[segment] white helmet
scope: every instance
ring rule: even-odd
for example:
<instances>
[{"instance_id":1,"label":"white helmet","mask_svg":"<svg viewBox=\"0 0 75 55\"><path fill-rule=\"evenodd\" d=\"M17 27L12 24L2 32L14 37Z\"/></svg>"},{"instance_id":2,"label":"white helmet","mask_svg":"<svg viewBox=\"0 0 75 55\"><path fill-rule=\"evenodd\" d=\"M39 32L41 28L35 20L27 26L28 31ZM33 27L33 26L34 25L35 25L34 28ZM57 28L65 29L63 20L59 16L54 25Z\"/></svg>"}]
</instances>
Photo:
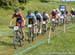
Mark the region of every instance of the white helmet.
<instances>
[{"instance_id":1,"label":"white helmet","mask_svg":"<svg viewBox=\"0 0 75 55\"><path fill-rule=\"evenodd\" d=\"M57 9L53 9L54 13L56 10Z\"/></svg>"},{"instance_id":2,"label":"white helmet","mask_svg":"<svg viewBox=\"0 0 75 55\"><path fill-rule=\"evenodd\" d=\"M56 10L59 11L58 7Z\"/></svg>"},{"instance_id":3,"label":"white helmet","mask_svg":"<svg viewBox=\"0 0 75 55\"><path fill-rule=\"evenodd\" d=\"M70 9L74 11L74 8Z\"/></svg>"}]
</instances>

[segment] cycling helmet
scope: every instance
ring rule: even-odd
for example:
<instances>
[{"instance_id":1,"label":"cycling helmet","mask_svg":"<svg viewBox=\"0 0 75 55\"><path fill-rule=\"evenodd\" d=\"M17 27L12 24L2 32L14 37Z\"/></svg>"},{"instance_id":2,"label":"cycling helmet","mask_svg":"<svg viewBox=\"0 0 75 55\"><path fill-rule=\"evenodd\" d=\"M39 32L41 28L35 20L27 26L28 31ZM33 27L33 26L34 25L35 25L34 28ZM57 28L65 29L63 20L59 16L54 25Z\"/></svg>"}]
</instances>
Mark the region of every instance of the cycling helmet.
<instances>
[{"instance_id":1,"label":"cycling helmet","mask_svg":"<svg viewBox=\"0 0 75 55\"><path fill-rule=\"evenodd\" d=\"M31 10L28 10L27 14L29 15L33 12Z\"/></svg>"},{"instance_id":2,"label":"cycling helmet","mask_svg":"<svg viewBox=\"0 0 75 55\"><path fill-rule=\"evenodd\" d=\"M15 13L19 12L19 9L17 7L14 11Z\"/></svg>"},{"instance_id":3,"label":"cycling helmet","mask_svg":"<svg viewBox=\"0 0 75 55\"><path fill-rule=\"evenodd\" d=\"M74 11L74 8L70 9Z\"/></svg>"},{"instance_id":4,"label":"cycling helmet","mask_svg":"<svg viewBox=\"0 0 75 55\"><path fill-rule=\"evenodd\" d=\"M53 9L54 13L56 10L57 9Z\"/></svg>"}]
</instances>

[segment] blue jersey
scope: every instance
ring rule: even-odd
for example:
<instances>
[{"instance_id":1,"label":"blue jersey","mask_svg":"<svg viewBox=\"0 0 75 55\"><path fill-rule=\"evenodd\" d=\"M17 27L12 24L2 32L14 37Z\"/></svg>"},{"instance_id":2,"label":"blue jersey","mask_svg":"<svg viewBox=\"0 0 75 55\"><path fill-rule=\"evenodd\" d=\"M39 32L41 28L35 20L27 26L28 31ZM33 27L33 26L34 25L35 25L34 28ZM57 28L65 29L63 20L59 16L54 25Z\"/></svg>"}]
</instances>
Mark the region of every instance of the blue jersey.
<instances>
[{"instance_id":1,"label":"blue jersey","mask_svg":"<svg viewBox=\"0 0 75 55\"><path fill-rule=\"evenodd\" d=\"M47 21L49 17L49 16L46 12L43 16L43 21Z\"/></svg>"},{"instance_id":2,"label":"blue jersey","mask_svg":"<svg viewBox=\"0 0 75 55\"><path fill-rule=\"evenodd\" d=\"M31 13L31 14L26 16L27 19L28 17L28 23L30 24L34 24L34 19L36 18L35 15L36 14Z\"/></svg>"},{"instance_id":3,"label":"blue jersey","mask_svg":"<svg viewBox=\"0 0 75 55\"><path fill-rule=\"evenodd\" d=\"M31 13L31 14L26 16L26 18L30 19L34 19L35 18L35 14Z\"/></svg>"},{"instance_id":4,"label":"blue jersey","mask_svg":"<svg viewBox=\"0 0 75 55\"><path fill-rule=\"evenodd\" d=\"M41 19L42 17L41 13L37 13L36 15L36 19L37 18Z\"/></svg>"},{"instance_id":5,"label":"blue jersey","mask_svg":"<svg viewBox=\"0 0 75 55\"><path fill-rule=\"evenodd\" d=\"M66 11L61 11L61 16L65 16L66 15Z\"/></svg>"}]
</instances>

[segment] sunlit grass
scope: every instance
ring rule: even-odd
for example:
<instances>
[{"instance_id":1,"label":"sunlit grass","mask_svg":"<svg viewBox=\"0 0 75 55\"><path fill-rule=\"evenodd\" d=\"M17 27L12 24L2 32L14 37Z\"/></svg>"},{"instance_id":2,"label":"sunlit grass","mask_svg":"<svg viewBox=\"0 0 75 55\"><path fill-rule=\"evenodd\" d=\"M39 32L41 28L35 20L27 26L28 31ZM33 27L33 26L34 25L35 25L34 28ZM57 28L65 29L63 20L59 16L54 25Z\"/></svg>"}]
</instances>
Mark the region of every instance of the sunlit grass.
<instances>
[{"instance_id":1,"label":"sunlit grass","mask_svg":"<svg viewBox=\"0 0 75 55\"><path fill-rule=\"evenodd\" d=\"M21 6L24 6L25 7L25 10L21 10L24 16L26 16L26 14L28 10L32 10L33 13L35 10L37 10L42 13L43 11L47 11L50 15L53 8L58 8L60 4L65 4L67 7L68 10L70 10L73 7L75 8L75 3L73 2L72 3L65 3L65 2L61 3L60 2L54 2L54 3L49 2L49 3L41 3L41 2L39 2L39 0L32 0L32 1L30 1L29 3L25 5L25 4L22 4ZM54 38L54 40L52 40L52 45L47 45L47 43L44 44L43 46L43 48L46 47L45 49L40 50L41 46L37 48L36 48L37 50L33 50L33 52L30 51L30 54L27 55L33 55L31 53L34 53L34 52L36 53L37 52L37 50L39 51L39 50L41 51L44 51L46 49L47 51L49 51L47 47L51 47L49 48L51 51L60 51L60 50L57 50L58 48L62 48L61 51L66 51L67 48L69 48L69 47L65 48L65 46L63 47L63 44L66 44L67 43L67 45L66 46L69 46L68 44L71 44L70 46L71 48L70 49L74 51L75 48L74 47L75 45L72 44L72 41L75 42L74 40L74 37L73 36L74 36L74 33L73 34L68 33L64 35L62 34L59 38L57 37ZM0 9L0 32L10 32L10 31L13 32L12 30L9 29L8 26L9 26L9 22L13 14L13 10L5 10L5 9L3 9L2 8ZM10 34L10 35L2 36L0 37L0 52L7 51L9 49L13 48L13 45L12 44L13 44L13 37L12 36L13 36L13 33ZM21 48L20 50L11 51L13 55L13 53L22 50ZM11 55L9 52L7 52L7 55ZM27 31L27 29L24 30ZM72 37L70 37L72 35ZM71 38L73 39L71 40ZM64 43L65 41L66 43ZM6 44L5 46L4 44ZM6 54L5 52L4 54ZM69 36L69 37L66 37ZM61 37L61 36L63 36ZM61 41L59 42L59 41ZM7 45L7 44L9 44ZM57 45L59 45L57 46ZM71 46L72 45L72 47ZM53 49L53 48L55 48ZM27 37L27 36L26 36ZM71 40L71 41L70 40ZM61 43L60 43L61 42ZM60 44L59 43L60 43ZM73 47L73 48L72 47ZM47 49L46 48L47 48ZM64 48L65 48L65 49Z\"/></svg>"}]
</instances>

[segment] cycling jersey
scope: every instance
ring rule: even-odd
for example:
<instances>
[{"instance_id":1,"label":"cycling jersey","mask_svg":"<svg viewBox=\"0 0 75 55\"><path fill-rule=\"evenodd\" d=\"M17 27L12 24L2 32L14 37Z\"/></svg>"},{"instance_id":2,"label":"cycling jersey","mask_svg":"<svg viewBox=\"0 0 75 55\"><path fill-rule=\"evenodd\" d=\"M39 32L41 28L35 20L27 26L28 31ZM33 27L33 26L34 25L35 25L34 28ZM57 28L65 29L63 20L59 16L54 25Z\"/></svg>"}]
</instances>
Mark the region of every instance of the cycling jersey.
<instances>
[{"instance_id":1,"label":"cycling jersey","mask_svg":"<svg viewBox=\"0 0 75 55\"><path fill-rule=\"evenodd\" d=\"M41 22L42 15L39 13L38 13L35 15L37 17L35 18Z\"/></svg>"},{"instance_id":2,"label":"cycling jersey","mask_svg":"<svg viewBox=\"0 0 75 55\"><path fill-rule=\"evenodd\" d=\"M68 11L66 9L66 15L68 15Z\"/></svg>"},{"instance_id":3,"label":"cycling jersey","mask_svg":"<svg viewBox=\"0 0 75 55\"><path fill-rule=\"evenodd\" d=\"M34 24L34 19L35 17L36 19L35 14L31 13L31 14L26 16L27 19L28 17L28 24Z\"/></svg>"},{"instance_id":4,"label":"cycling jersey","mask_svg":"<svg viewBox=\"0 0 75 55\"><path fill-rule=\"evenodd\" d=\"M73 15L75 15L75 11L71 10L70 13Z\"/></svg>"},{"instance_id":5,"label":"cycling jersey","mask_svg":"<svg viewBox=\"0 0 75 55\"><path fill-rule=\"evenodd\" d=\"M44 15L43 16L43 21L44 21L48 20L49 16L47 13Z\"/></svg>"},{"instance_id":6,"label":"cycling jersey","mask_svg":"<svg viewBox=\"0 0 75 55\"><path fill-rule=\"evenodd\" d=\"M16 26L24 27L25 23L24 25L24 19L21 13L19 12L17 15L16 13L12 16L15 17L16 17Z\"/></svg>"},{"instance_id":7,"label":"cycling jersey","mask_svg":"<svg viewBox=\"0 0 75 55\"><path fill-rule=\"evenodd\" d=\"M66 15L66 11L61 11L61 15L59 15L65 17Z\"/></svg>"},{"instance_id":8,"label":"cycling jersey","mask_svg":"<svg viewBox=\"0 0 75 55\"><path fill-rule=\"evenodd\" d=\"M55 20L56 16L56 12L53 12L52 10L52 18L54 18Z\"/></svg>"}]
</instances>

